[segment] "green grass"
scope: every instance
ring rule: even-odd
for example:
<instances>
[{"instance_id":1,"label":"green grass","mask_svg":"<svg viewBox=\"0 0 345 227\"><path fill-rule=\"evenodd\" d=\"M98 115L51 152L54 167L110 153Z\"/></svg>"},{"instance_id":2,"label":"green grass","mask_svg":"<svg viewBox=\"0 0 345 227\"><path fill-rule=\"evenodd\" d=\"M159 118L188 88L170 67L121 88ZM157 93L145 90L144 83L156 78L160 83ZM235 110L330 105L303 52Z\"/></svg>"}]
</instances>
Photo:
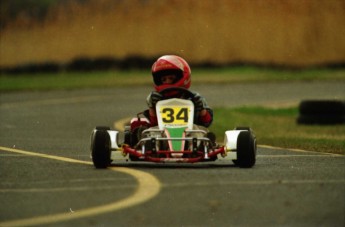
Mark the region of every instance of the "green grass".
<instances>
[{"instance_id":1,"label":"green grass","mask_svg":"<svg viewBox=\"0 0 345 227\"><path fill-rule=\"evenodd\" d=\"M197 82L217 83L230 82L228 83L241 82L262 82L273 81L277 82L294 81L307 81L322 80L320 81L329 80L345 80L345 69L339 69L315 68L299 70L278 69L270 68L265 68L250 66L240 66L236 67L215 69L197 69L193 71L194 76L195 75Z\"/></svg>"},{"instance_id":2,"label":"green grass","mask_svg":"<svg viewBox=\"0 0 345 227\"><path fill-rule=\"evenodd\" d=\"M4 92L8 91L27 90L41 90L64 89L90 88L101 87L131 86L142 85L149 85L153 83L149 69L147 70L115 71L97 72L65 72L54 74L25 74L15 75L1 74L0 79L0 91ZM192 70L192 76L193 84L208 83L240 83L263 82L271 81L282 82L290 81L335 80L345 80L345 69L316 69L294 70L283 70L245 66L239 67L227 67L215 69L198 69Z\"/></svg>"},{"instance_id":3,"label":"green grass","mask_svg":"<svg viewBox=\"0 0 345 227\"><path fill-rule=\"evenodd\" d=\"M330 125L326 126L312 125L300 125L296 123L298 112L298 108L291 108L275 109L260 107L241 107L232 109L218 108L214 109L215 115L213 124L210 130L215 132L220 142L224 139L224 131L232 129L236 126L250 126L254 131L258 140L258 144L275 146L279 147L301 149L321 152L325 152L341 154L345 154L345 125Z\"/></svg>"},{"instance_id":4,"label":"green grass","mask_svg":"<svg viewBox=\"0 0 345 227\"><path fill-rule=\"evenodd\" d=\"M119 71L109 72L107 72L66 73L50 74L38 74L4 75L0 76L0 91L34 90L47 90L70 89L86 88L109 87L150 84L151 80L151 77L142 71L131 71L125 72Z\"/></svg>"}]
</instances>

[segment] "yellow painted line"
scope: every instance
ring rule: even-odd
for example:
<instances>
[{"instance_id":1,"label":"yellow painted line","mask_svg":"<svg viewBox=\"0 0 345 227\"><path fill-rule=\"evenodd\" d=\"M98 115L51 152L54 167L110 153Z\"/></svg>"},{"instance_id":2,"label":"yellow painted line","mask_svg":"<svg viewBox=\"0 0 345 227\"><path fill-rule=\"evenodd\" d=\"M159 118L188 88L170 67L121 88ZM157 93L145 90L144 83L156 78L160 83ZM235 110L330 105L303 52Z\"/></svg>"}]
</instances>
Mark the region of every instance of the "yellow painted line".
<instances>
[{"instance_id":1,"label":"yellow painted line","mask_svg":"<svg viewBox=\"0 0 345 227\"><path fill-rule=\"evenodd\" d=\"M5 147L0 146L0 150L17 153L30 156L34 156L38 157L51 159L61 161L73 163L77 163L84 164L92 165L92 162L78 160L64 157L57 156L40 153L38 153L17 149Z\"/></svg>"},{"instance_id":2,"label":"yellow painted line","mask_svg":"<svg viewBox=\"0 0 345 227\"><path fill-rule=\"evenodd\" d=\"M122 119L121 119L115 122L114 122L113 126L114 124L114 129L121 131L124 131L125 125L129 124L129 123L132 118L124 118Z\"/></svg>"},{"instance_id":3,"label":"yellow painted line","mask_svg":"<svg viewBox=\"0 0 345 227\"><path fill-rule=\"evenodd\" d=\"M122 186L106 186L98 187L93 186L89 187L71 187L65 188L67 187L59 188L55 188L57 187L51 188L33 188L5 189L0 189L0 193L39 193L46 192L46 193L50 192L54 192L73 191L88 191L92 189L93 190L103 190L101 191L108 190L118 189ZM122 187L127 189L130 187Z\"/></svg>"},{"instance_id":4,"label":"yellow painted line","mask_svg":"<svg viewBox=\"0 0 345 227\"><path fill-rule=\"evenodd\" d=\"M123 167L110 167L108 169L130 175L136 179L138 183L138 186L135 192L130 196L119 201L114 202L109 204L79 210L72 212L61 213L16 220L0 222L0 226L24 226L41 225L54 223L98 215L105 213L112 212L120 210L134 206L145 202L155 197L160 191L161 185L158 179L152 175L141 171ZM77 163L91 165L91 162L76 160L74 159L38 153L16 149L4 147L0 146L0 150L28 155L33 156L61 161L72 163Z\"/></svg>"}]
</instances>

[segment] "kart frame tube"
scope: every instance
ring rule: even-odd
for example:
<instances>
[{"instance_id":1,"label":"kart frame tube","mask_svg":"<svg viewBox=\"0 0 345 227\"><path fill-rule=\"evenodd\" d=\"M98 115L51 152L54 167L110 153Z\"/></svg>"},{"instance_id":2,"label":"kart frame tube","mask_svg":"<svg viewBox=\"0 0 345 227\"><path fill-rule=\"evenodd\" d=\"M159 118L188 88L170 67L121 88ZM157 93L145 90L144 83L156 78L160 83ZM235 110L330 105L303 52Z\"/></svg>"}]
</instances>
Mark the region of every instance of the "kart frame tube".
<instances>
[{"instance_id":1,"label":"kart frame tube","mask_svg":"<svg viewBox=\"0 0 345 227\"><path fill-rule=\"evenodd\" d=\"M139 157L144 157L144 161L157 162L174 162L193 163L203 161L212 161L208 158L212 158L220 154L223 156L226 152L223 146L214 150L210 151L212 152L207 153L207 157L205 159L204 152L200 151L196 152L198 153L202 153L197 157L191 158L184 158L180 157L176 158L160 157L153 157L150 155L154 152L150 151L145 151L147 152L143 153L138 150L132 148L128 145L123 145L122 147L122 151L124 155L130 154L136 157L141 158ZM170 154L176 153L185 154L190 154L194 152L192 151L187 150L189 151L158 151L154 153L169 155Z\"/></svg>"}]
</instances>

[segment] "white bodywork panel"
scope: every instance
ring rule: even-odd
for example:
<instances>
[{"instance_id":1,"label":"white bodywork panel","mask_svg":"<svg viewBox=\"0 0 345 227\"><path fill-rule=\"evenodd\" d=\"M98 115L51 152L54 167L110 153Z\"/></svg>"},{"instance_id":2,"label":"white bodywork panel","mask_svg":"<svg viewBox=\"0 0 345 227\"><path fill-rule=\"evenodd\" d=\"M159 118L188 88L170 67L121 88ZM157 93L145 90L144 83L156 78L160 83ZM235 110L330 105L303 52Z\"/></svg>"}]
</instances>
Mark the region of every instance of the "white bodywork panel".
<instances>
[{"instance_id":1,"label":"white bodywork panel","mask_svg":"<svg viewBox=\"0 0 345 227\"><path fill-rule=\"evenodd\" d=\"M108 133L110 137L111 145L111 160L126 160L126 158L121 154L123 153L119 152L120 148L118 144L118 139L119 131L111 130L107 130Z\"/></svg>"},{"instance_id":2,"label":"white bodywork panel","mask_svg":"<svg viewBox=\"0 0 345 227\"><path fill-rule=\"evenodd\" d=\"M225 138L224 142L225 150L228 151L236 151L237 149L237 140L239 135L242 130L230 130L225 132Z\"/></svg>"},{"instance_id":3,"label":"white bodywork panel","mask_svg":"<svg viewBox=\"0 0 345 227\"><path fill-rule=\"evenodd\" d=\"M227 155L223 158L225 159L232 160L237 160L237 143L238 137L241 131L244 131L242 130L229 130L225 132L224 143L226 154Z\"/></svg>"},{"instance_id":4,"label":"white bodywork panel","mask_svg":"<svg viewBox=\"0 0 345 227\"><path fill-rule=\"evenodd\" d=\"M120 132L113 130L107 130L108 133L110 137L111 143L111 150L115 150L119 148L118 143L118 133Z\"/></svg>"}]
</instances>

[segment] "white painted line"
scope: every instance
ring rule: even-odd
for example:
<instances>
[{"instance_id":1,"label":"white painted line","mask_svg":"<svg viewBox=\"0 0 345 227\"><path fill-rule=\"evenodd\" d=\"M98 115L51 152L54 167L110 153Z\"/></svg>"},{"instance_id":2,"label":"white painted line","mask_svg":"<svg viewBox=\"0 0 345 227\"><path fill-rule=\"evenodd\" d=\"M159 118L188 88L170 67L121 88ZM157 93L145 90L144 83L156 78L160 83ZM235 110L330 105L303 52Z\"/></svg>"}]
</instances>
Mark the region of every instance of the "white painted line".
<instances>
[{"instance_id":1,"label":"white painted line","mask_svg":"<svg viewBox=\"0 0 345 227\"><path fill-rule=\"evenodd\" d=\"M343 156L345 155L339 154L329 153L323 152L309 151L300 149L288 148L276 147L268 145L258 145L258 147L269 149L283 150L295 152L306 153L311 153L320 155L320 154L336 156Z\"/></svg>"},{"instance_id":2,"label":"white painted line","mask_svg":"<svg viewBox=\"0 0 345 227\"><path fill-rule=\"evenodd\" d=\"M83 96L67 98L61 98L47 99L28 101L21 102L1 103L0 108L8 109L11 108L16 108L27 107L52 105L61 104L70 104L86 102L91 102L109 98L109 96L93 95L95 96Z\"/></svg>"},{"instance_id":3,"label":"white painted line","mask_svg":"<svg viewBox=\"0 0 345 227\"><path fill-rule=\"evenodd\" d=\"M226 181L218 182L217 185L222 185L220 186L228 185L230 186L233 185L282 185L299 184L297 185L312 184L345 184L345 180L343 179L327 179L323 180L274 180L242 181ZM214 183L206 182L196 182L191 183L179 183L167 184L163 184L163 187L189 187L187 188L194 187L203 187L214 186Z\"/></svg>"},{"instance_id":4,"label":"white painted line","mask_svg":"<svg viewBox=\"0 0 345 227\"><path fill-rule=\"evenodd\" d=\"M333 154L309 154L311 155L305 154L307 155L299 154L295 155L285 154L287 155L282 154L276 155L277 154L273 154L269 155L257 155L257 158L268 158L266 157L273 158L281 158L298 157L324 157L322 158L329 157L335 157L340 158L345 157L345 156L341 155Z\"/></svg>"}]
</instances>

